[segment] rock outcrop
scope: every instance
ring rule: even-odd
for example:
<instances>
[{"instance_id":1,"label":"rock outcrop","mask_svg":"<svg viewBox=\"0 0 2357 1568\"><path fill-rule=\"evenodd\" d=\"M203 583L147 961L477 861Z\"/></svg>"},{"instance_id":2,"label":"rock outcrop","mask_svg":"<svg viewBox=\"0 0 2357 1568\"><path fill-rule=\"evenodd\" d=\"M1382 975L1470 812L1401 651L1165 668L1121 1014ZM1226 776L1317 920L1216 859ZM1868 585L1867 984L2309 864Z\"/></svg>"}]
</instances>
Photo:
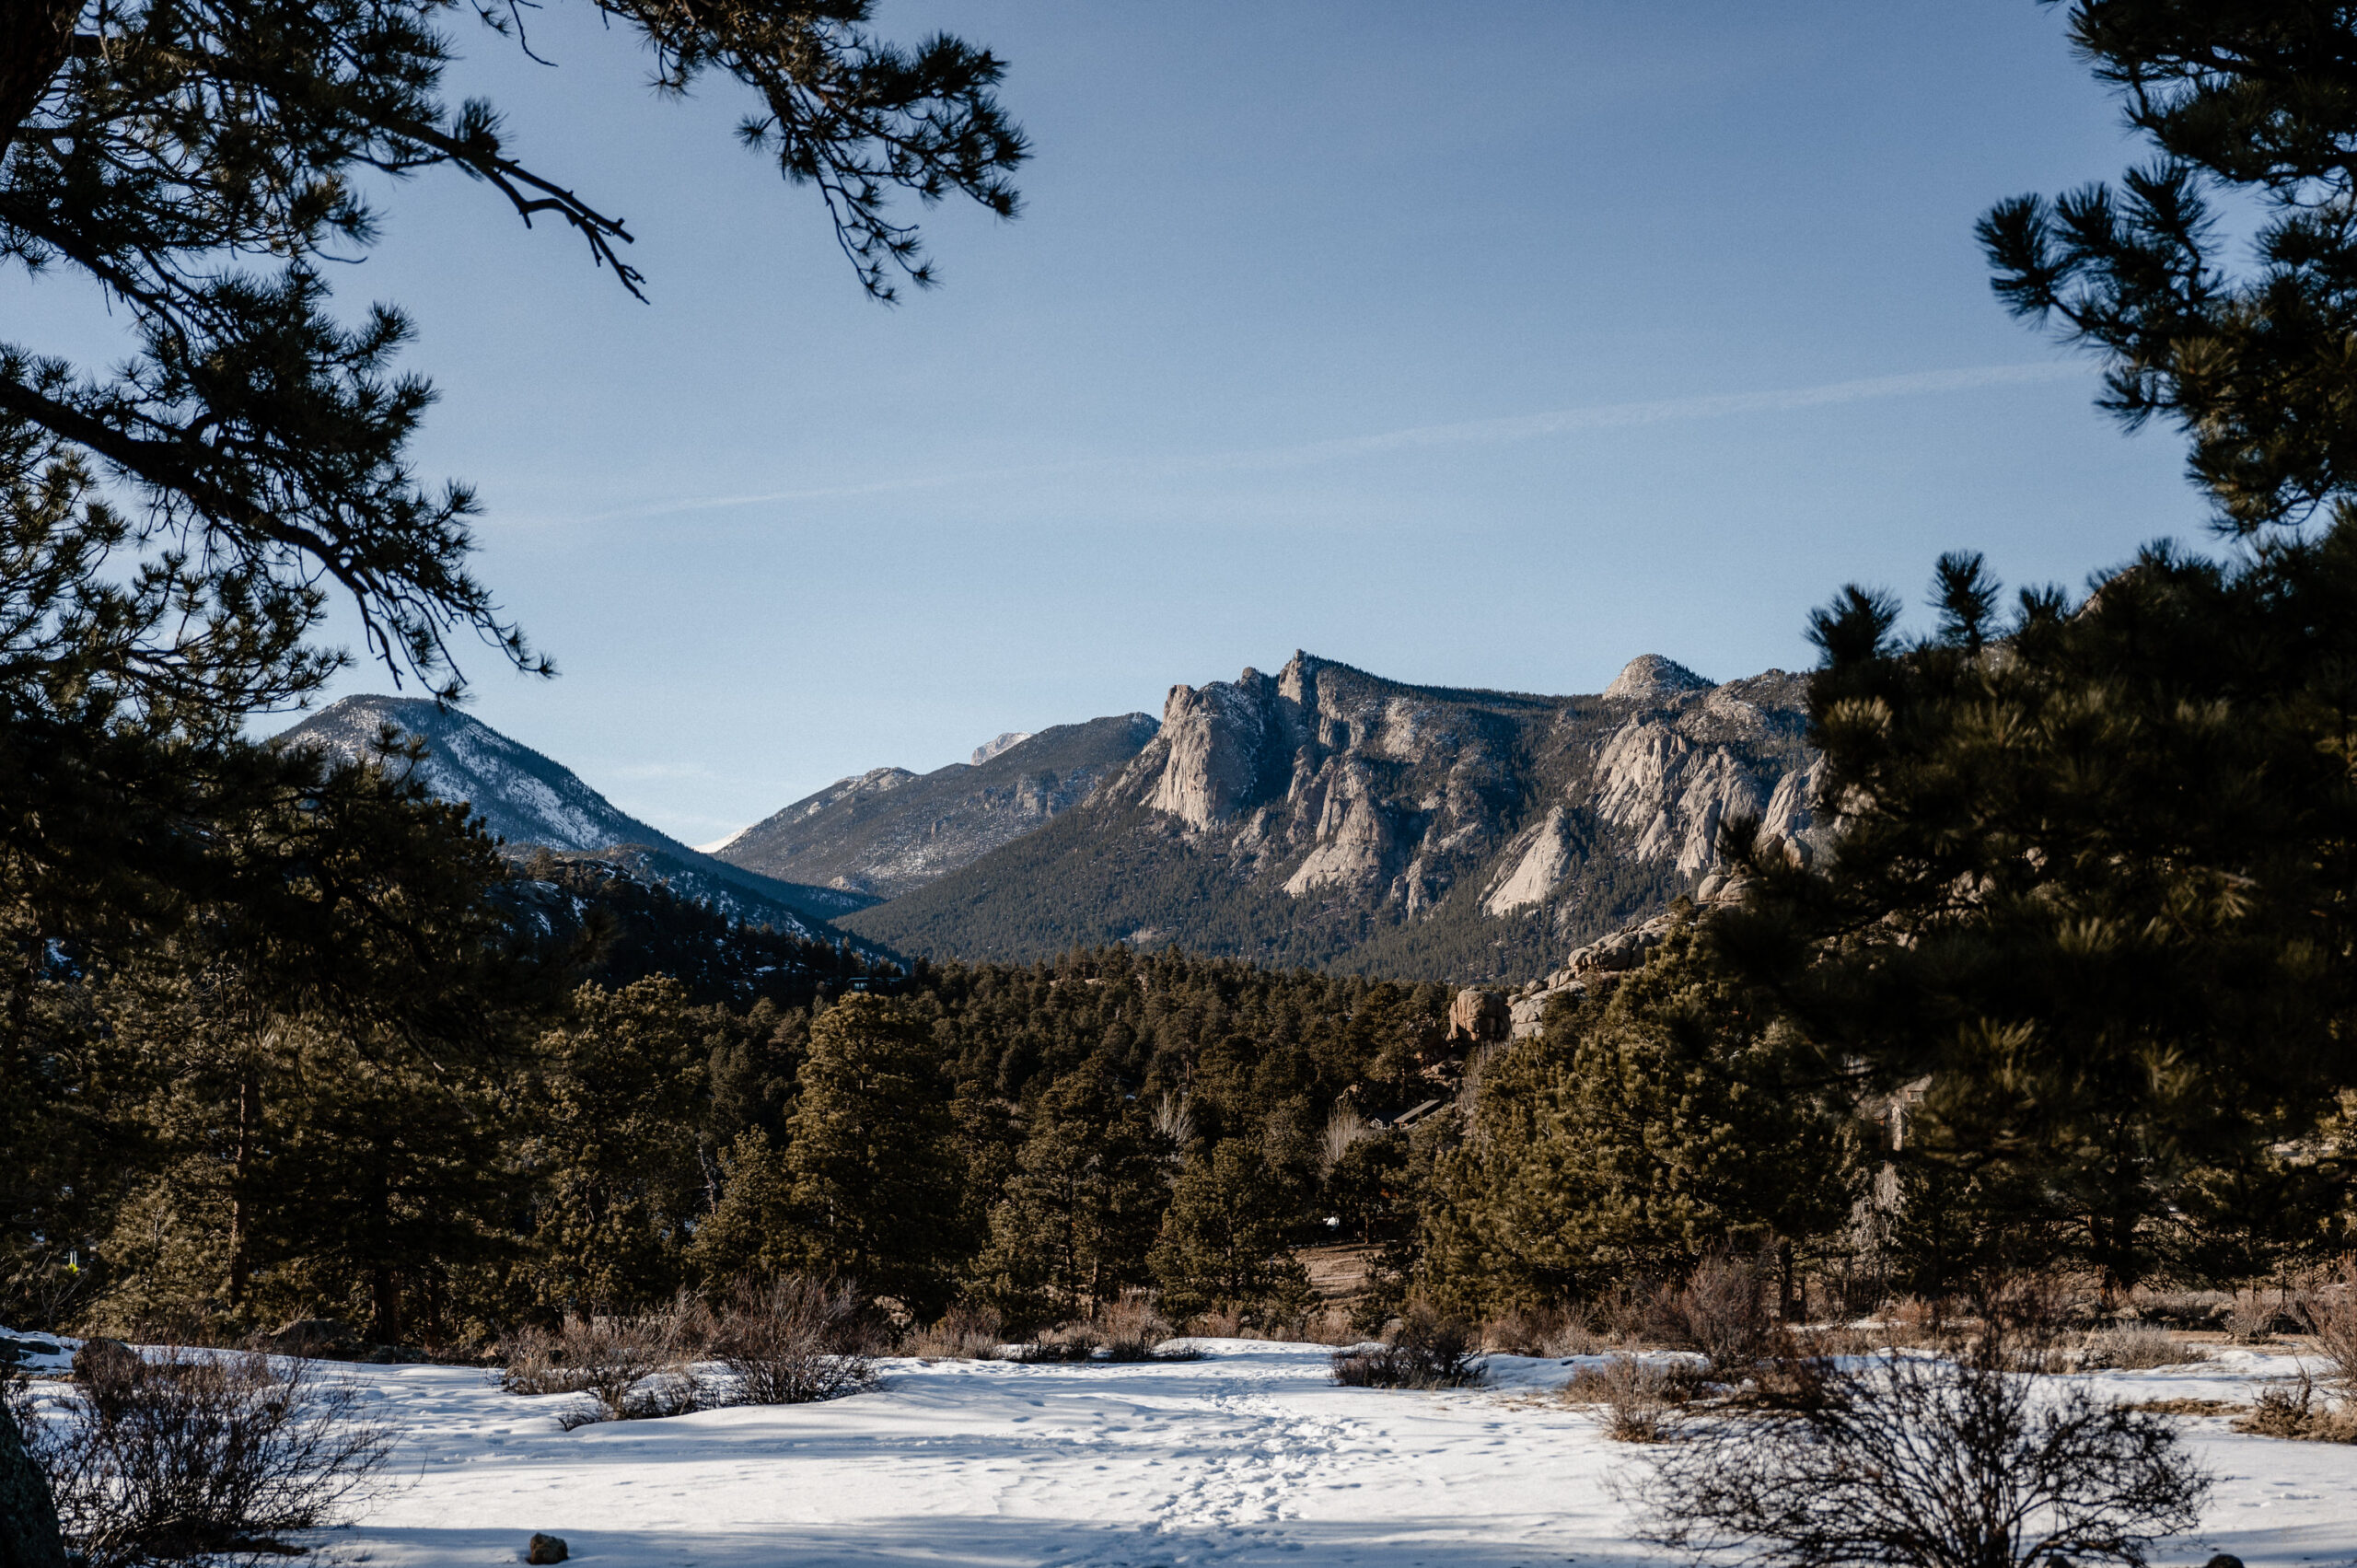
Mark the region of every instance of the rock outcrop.
<instances>
[{"instance_id":1,"label":"rock outcrop","mask_svg":"<svg viewBox=\"0 0 2357 1568\"><path fill-rule=\"evenodd\" d=\"M852 928L905 949L1028 959L1074 942L1135 940L1142 930L1190 949L1469 981L1526 976L1556 964L1554 956L1643 920L1714 872L1722 826L1747 815L1805 854L1821 833L1813 813L1814 758L1805 746L1805 679L1778 671L1718 685L1657 655L1633 659L1602 694L1560 697L1411 686L1298 652L1280 672L1171 689L1159 731L1068 816L925 889L854 918Z\"/></svg>"},{"instance_id":2,"label":"rock outcrop","mask_svg":"<svg viewBox=\"0 0 2357 1568\"><path fill-rule=\"evenodd\" d=\"M1449 1042L1479 1044L1507 1040L1511 1018L1507 999L1499 992L1471 988L1459 991L1452 1000L1446 1038Z\"/></svg>"}]
</instances>

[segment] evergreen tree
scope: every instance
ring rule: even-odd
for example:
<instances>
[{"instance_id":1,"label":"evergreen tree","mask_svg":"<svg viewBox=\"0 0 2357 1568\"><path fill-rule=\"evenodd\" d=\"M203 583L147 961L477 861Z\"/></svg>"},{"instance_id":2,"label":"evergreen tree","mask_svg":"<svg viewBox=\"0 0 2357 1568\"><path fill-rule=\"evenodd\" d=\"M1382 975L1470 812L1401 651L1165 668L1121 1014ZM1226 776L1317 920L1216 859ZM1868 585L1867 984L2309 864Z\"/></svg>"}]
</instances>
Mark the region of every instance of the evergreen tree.
<instances>
[{"instance_id":1,"label":"evergreen tree","mask_svg":"<svg viewBox=\"0 0 2357 1568\"><path fill-rule=\"evenodd\" d=\"M677 981L654 978L611 993L586 985L575 993L567 1020L539 1041L542 1089L529 1114L537 1124L520 1152L540 1180L533 1214L533 1240L541 1258L539 1295L548 1305L579 1310L634 1311L669 1295L681 1276L691 1227L706 1205L696 1125L704 1055L701 1024Z\"/></svg>"},{"instance_id":2,"label":"evergreen tree","mask_svg":"<svg viewBox=\"0 0 2357 1568\"><path fill-rule=\"evenodd\" d=\"M2081 0L2071 9L2073 39L2159 155L2119 184L2001 203L1980 226L2001 298L2104 358L2106 406L2131 424L2163 416L2187 429L2191 470L2236 550L2220 563L2154 545L2076 601L2055 589L2026 593L2009 619L1978 556L1945 558L1934 588L1939 627L1920 639L1895 636L1896 602L1854 587L1817 617L1812 736L1827 756L1819 797L1841 834L1837 854L1814 868L1738 834L1732 847L1754 877L1749 909L1722 933L1749 972L1779 987L1833 1072L1853 1070L1873 1089L1929 1078L1915 1121L1922 1190L1973 1204L1956 1226L1915 1215L1903 1227L1948 1231L1940 1254L2078 1256L2121 1286L2161 1266L2230 1271L2337 1244L2349 1173L2316 1140L2317 1124L2351 1084L2353 733L2357 733L2357 420L2345 345L2357 327L2357 95L2350 90L2357 23L2345 7L2306 3L2186 6L2167 0ZM2256 213L2252 267L2235 267L2222 203Z\"/></svg>"},{"instance_id":3,"label":"evergreen tree","mask_svg":"<svg viewBox=\"0 0 2357 1568\"><path fill-rule=\"evenodd\" d=\"M323 609L319 579L349 594L370 648L395 667L447 676L450 633L481 631L520 665L541 668L466 565L474 499L462 485L429 490L410 472L406 448L433 394L424 380L391 369L410 325L389 305L347 327L331 314L322 262L365 253L382 224L360 195L369 170L458 169L507 198L518 215L567 226L634 294L644 280L621 256L631 237L621 223L513 157L499 114L485 101L447 106L439 84L455 50L435 0L184 0L77 5L14 0L0 17L0 257L87 280L133 326L132 362L106 374L14 345L0 345L0 458L31 432L48 447L0 473L0 491L101 465L133 496L141 524L100 543L99 552L165 562L201 625L214 610L282 652L312 632ZM599 9L651 51L658 89L681 94L714 76L731 78L759 104L741 129L792 183L815 186L864 288L888 300L898 281L930 282L919 235L887 205L896 188L931 203L955 191L1005 216L1017 205L1006 175L1026 156L1023 138L994 100L1000 62L946 35L905 51L869 31L867 1L754 0L685 8L654 0L606 0ZM143 646L168 653L180 623L167 617ZM482 20L508 32L514 14L483 8Z\"/></svg>"},{"instance_id":4,"label":"evergreen tree","mask_svg":"<svg viewBox=\"0 0 2357 1568\"><path fill-rule=\"evenodd\" d=\"M1806 1248L1831 1238L1845 1223L1857 1192L1846 1105L1826 1103L1802 1071L1809 1064L1774 1013L1712 962L1700 928L1690 922L1676 928L1642 970L1611 987L1609 997L1553 1019L1544 1034L1515 1044L1483 1072L1468 1136L1438 1159L1426 1237L1425 1285L1440 1300L1474 1314L1588 1298L1613 1285L1680 1277L1713 1246Z\"/></svg>"},{"instance_id":5,"label":"evergreen tree","mask_svg":"<svg viewBox=\"0 0 2357 1568\"><path fill-rule=\"evenodd\" d=\"M887 999L857 993L842 998L813 1022L797 1101L776 1172L783 1179L783 1199L755 1256L761 1265L853 1281L871 1295L897 1298L919 1317L932 1317L945 1305L957 1256L958 1211L947 1090L926 1036L905 1007Z\"/></svg>"},{"instance_id":6,"label":"evergreen tree","mask_svg":"<svg viewBox=\"0 0 2357 1568\"><path fill-rule=\"evenodd\" d=\"M1178 1179L1149 1260L1160 1286L1164 1309L1179 1318L1222 1308L1255 1314L1266 1321L1281 1321L1304 1310L1312 1297L1306 1270L1290 1253L1289 1242L1299 1219L1299 1197L1278 1176L1257 1145L1240 1137L1222 1141L1189 1162Z\"/></svg>"},{"instance_id":7,"label":"evergreen tree","mask_svg":"<svg viewBox=\"0 0 2357 1568\"><path fill-rule=\"evenodd\" d=\"M1147 1283L1146 1259L1170 1192L1164 1176L1161 1142L1135 1102L1121 1096L1106 1064L1094 1062L1058 1080L1032 1109L1027 1136L1001 1197L990 1212L988 1246L973 1267L977 1294L999 1308L1014 1331L1093 1313L1126 1287Z\"/></svg>"},{"instance_id":8,"label":"evergreen tree","mask_svg":"<svg viewBox=\"0 0 2357 1568\"><path fill-rule=\"evenodd\" d=\"M1990 624L1993 591L1974 557L1942 563L1943 627L1912 643L1892 637L1893 606L1856 593L1819 616L1815 634L1827 655L1811 699L1828 760L1821 798L1841 821L1839 853L1814 869L1736 838L1755 877L1750 910L1721 923L1731 950L1775 984L1834 1071L1859 1067L1875 1089L1930 1079L1913 1119L1916 1154L2016 1204L2021 1237L2046 1236L2124 1285L2183 1249L2180 1200L2229 1170L2272 1188L2274 1245L2316 1247L2330 1237L2327 1189L2269 1152L2309 1135L2349 1076L2351 831L2357 823L2347 738L2357 708L2357 536L2337 528L2311 543L2285 543L2226 565L2153 549L2079 606L2033 593L2009 625Z\"/></svg>"},{"instance_id":9,"label":"evergreen tree","mask_svg":"<svg viewBox=\"0 0 2357 1568\"><path fill-rule=\"evenodd\" d=\"M2357 328L2357 18L2332 0L2079 0L2070 7L2071 40L2158 156L2112 186L2096 183L2054 199L2021 196L1996 205L1980 225L2000 298L2017 313L2048 321L2106 362L2103 405L2132 426L2159 416L2178 424L2190 440L2189 474L2215 499L2222 526L2238 535L2304 522L2322 510L2341 518L2357 494L2357 389L2345 347ZM2230 216L2238 208L2254 211L2255 232ZM2238 249L2256 264L2237 268Z\"/></svg>"}]
</instances>

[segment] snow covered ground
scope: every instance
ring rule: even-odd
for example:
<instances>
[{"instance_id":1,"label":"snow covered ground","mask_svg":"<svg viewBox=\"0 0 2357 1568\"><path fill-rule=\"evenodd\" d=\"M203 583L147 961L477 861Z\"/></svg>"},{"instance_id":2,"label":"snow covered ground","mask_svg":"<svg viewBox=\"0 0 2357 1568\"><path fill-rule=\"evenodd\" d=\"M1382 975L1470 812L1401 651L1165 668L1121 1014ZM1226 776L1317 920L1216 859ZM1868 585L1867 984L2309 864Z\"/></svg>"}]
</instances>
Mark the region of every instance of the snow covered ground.
<instances>
[{"instance_id":1,"label":"snow covered ground","mask_svg":"<svg viewBox=\"0 0 2357 1568\"><path fill-rule=\"evenodd\" d=\"M326 1557L393 1568L472 1568L515 1563L532 1531L563 1535L578 1562L599 1568L778 1568L806 1564L1283 1564L1475 1568L1652 1562L1607 1480L1644 1452L1604 1440L1590 1416L1552 1401L1565 1364L1497 1357L1495 1388L1417 1394L1332 1387L1325 1347L1213 1340L1200 1361L1130 1365L888 1361L881 1391L816 1406L725 1409L671 1419L559 1429L561 1399L501 1394L478 1371L428 1366L358 1366L404 1435L393 1472L354 1529L333 1532ZM2256 1567L2357 1568L2357 1447L2282 1442L2231 1434L2223 1416L2181 1419L2192 1451L2218 1480L2201 1531L2156 1553L2156 1564L2200 1563L2223 1550ZM2293 1372L2293 1358L2236 1350L2203 1365L2094 1376L2116 1398L2248 1400L2259 1381Z\"/></svg>"}]
</instances>

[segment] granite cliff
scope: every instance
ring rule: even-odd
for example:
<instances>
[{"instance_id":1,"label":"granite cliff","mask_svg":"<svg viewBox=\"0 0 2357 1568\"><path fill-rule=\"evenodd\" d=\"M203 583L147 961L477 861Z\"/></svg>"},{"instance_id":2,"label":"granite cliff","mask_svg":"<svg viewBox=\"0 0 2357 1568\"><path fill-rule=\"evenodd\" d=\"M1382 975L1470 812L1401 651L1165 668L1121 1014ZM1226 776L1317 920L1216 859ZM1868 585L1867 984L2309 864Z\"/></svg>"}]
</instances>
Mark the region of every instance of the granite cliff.
<instances>
[{"instance_id":1,"label":"granite cliff","mask_svg":"<svg viewBox=\"0 0 2357 1568\"><path fill-rule=\"evenodd\" d=\"M1779 671L1718 684L1659 656L1634 659L1601 694L1562 697L1413 686L1299 653L1280 672L1171 689L1159 731L1076 807L956 870L844 921L846 927L911 951L1028 959L1080 942L1163 943L1263 959L1466 981L1531 978L1558 969L1567 949L1653 914L1712 873L1720 822L1747 813L1806 852L1820 837L1810 807L1815 761L1804 742L1805 678Z\"/></svg>"}]
</instances>

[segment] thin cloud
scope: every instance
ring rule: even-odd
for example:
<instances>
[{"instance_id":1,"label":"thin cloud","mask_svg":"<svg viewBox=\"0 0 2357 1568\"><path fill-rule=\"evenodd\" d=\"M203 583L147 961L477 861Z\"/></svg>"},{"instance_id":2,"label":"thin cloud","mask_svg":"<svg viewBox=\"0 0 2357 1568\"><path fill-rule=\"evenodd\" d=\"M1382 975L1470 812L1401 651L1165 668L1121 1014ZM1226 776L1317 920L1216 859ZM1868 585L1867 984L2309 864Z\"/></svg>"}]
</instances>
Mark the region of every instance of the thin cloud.
<instances>
[{"instance_id":1,"label":"thin cloud","mask_svg":"<svg viewBox=\"0 0 2357 1568\"><path fill-rule=\"evenodd\" d=\"M1286 447L1172 459L1109 458L658 503L588 515L586 521L635 519L775 503L826 500L1089 473L1182 474L1263 471L1419 449L1506 443L1658 424L1800 411L1830 405L2081 379L2090 372L2082 364L2049 363L1970 367L1848 380L1811 387L1575 407L1523 415L1412 427Z\"/></svg>"}]
</instances>

